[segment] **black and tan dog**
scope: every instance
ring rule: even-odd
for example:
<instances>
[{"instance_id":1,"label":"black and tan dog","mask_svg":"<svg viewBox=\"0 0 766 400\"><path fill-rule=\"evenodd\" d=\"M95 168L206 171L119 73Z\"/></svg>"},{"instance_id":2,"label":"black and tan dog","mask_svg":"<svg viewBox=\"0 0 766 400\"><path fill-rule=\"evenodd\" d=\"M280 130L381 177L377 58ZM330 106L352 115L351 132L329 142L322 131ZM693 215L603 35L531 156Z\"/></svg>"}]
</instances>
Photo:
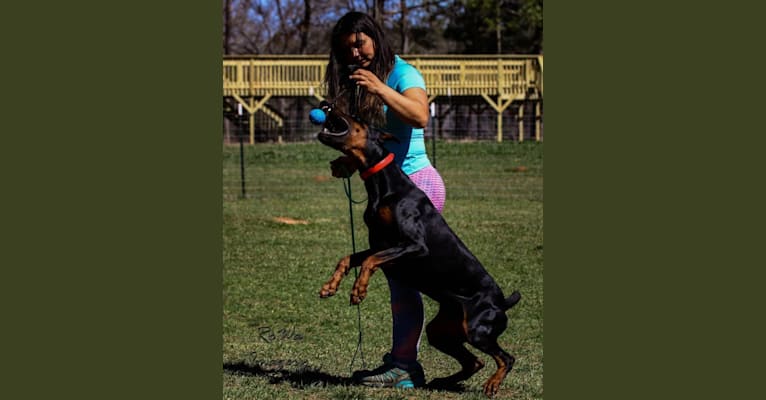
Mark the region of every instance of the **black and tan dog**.
<instances>
[{"instance_id":1,"label":"black and tan dog","mask_svg":"<svg viewBox=\"0 0 766 400\"><path fill-rule=\"evenodd\" d=\"M371 275L379 268L388 276L423 293L441 304L438 314L425 328L430 345L457 359L463 369L450 376L433 380L429 387L449 387L469 378L483 367L484 363L465 348L466 342L492 357L497 365L497 370L484 385L484 394L493 397L516 360L498 345L497 340L506 328L508 319L505 312L520 300L520 294L515 290L507 299L500 288L478 260L450 228L423 192L415 186L412 182L393 161L393 155L382 146L382 141L391 137L339 111L329 104L323 103L323 109L327 116L318 138L321 143L343 152L352 169L359 169L367 192L368 202L364 217L369 233L369 249L341 258L331 278L320 290L320 297L325 298L335 294L342 279L352 267L362 266L351 292L351 304L358 304L365 298Z\"/></svg>"}]
</instances>

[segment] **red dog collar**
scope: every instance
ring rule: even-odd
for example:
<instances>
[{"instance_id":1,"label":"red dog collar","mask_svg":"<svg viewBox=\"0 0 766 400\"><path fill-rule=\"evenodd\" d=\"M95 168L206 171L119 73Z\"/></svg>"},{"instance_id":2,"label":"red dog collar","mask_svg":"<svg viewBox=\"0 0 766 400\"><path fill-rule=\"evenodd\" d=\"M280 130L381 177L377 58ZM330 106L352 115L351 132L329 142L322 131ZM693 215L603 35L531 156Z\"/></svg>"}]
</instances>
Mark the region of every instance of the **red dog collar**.
<instances>
[{"instance_id":1,"label":"red dog collar","mask_svg":"<svg viewBox=\"0 0 766 400\"><path fill-rule=\"evenodd\" d=\"M385 158L372 167L360 173L360 177L365 180L376 173L380 171L391 163L394 159L394 153L389 153Z\"/></svg>"}]
</instances>

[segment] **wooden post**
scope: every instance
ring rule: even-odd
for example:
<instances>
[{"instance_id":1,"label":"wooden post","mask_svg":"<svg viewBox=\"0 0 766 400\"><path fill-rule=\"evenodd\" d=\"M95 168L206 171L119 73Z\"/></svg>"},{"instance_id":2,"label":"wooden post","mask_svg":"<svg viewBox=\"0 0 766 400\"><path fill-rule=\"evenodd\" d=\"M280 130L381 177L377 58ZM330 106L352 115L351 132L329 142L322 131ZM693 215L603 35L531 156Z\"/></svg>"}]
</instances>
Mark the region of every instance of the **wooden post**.
<instances>
[{"instance_id":1,"label":"wooden post","mask_svg":"<svg viewBox=\"0 0 766 400\"><path fill-rule=\"evenodd\" d=\"M497 120L497 141L498 143L502 142L502 111L498 111Z\"/></svg>"}]
</instances>

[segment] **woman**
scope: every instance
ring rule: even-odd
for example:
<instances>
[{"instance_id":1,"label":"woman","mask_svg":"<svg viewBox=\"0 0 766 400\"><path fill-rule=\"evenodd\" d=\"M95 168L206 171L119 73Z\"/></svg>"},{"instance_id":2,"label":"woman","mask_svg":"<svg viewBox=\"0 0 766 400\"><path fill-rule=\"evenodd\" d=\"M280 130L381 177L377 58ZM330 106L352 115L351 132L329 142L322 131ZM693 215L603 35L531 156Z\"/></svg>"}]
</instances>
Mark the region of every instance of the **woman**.
<instances>
[{"instance_id":1,"label":"woman","mask_svg":"<svg viewBox=\"0 0 766 400\"><path fill-rule=\"evenodd\" d=\"M328 97L339 102L347 101L349 110L364 121L394 135L399 141L387 141L385 147L395 154L395 161L418 187L425 192L440 213L446 196L442 179L427 157L423 131L429 120L429 113L425 82L417 69L394 54L380 26L368 15L358 12L349 12L339 20L332 31L330 56L325 81L327 85ZM424 385L424 371L417 360L419 343L424 321L424 314L421 294L389 278L393 327L392 351L383 357L383 365L371 371L356 371L353 376L359 383L374 386L410 388ZM346 177L353 173L354 166L349 164L344 156L330 163L335 177Z\"/></svg>"}]
</instances>

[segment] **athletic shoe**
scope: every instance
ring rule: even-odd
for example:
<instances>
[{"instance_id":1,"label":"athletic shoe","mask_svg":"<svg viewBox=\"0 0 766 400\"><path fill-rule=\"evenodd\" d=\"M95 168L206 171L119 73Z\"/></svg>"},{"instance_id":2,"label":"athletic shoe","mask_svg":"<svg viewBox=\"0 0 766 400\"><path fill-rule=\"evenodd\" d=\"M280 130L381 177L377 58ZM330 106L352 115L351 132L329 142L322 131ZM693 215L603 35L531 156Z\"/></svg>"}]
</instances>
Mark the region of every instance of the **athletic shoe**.
<instances>
[{"instance_id":1,"label":"athletic shoe","mask_svg":"<svg viewBox=\"0 0 766 400\"><path fill-rule=\"evenodd\" d=\"M404 368L400 365L395 364L391 355L387 353L383 358L383 365L371 371L365 370L353 372L352 378L358 383L366 386L379 387L407 388L422 387L425 383L424 372L422 366L417 361L408 365Z\"/></svg>"}]
</instances>

